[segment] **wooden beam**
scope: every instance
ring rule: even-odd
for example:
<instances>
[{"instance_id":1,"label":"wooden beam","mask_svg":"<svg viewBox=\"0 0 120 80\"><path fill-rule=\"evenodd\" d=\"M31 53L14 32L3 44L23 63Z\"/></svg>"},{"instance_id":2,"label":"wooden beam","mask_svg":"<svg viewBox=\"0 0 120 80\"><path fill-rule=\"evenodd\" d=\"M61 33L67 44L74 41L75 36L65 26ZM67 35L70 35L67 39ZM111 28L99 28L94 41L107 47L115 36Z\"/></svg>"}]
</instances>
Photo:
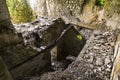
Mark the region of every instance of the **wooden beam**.
<instances>
[{"instance_id":1,"label":"wooden beam","mask_svg":"<svg viewBox=\"0 0 120 80\"><path fill-rule=\"evenodd\" d=\"M70 24L77 26L78 26L88 29L95 30L99 29L99 26L101 25L96 24L96 25L88 23L81 22L77 23L70 22Z\"/></svg>"},{"instance_id":2,"label":"wooden beam","mask_svg":"<svg viewBox=\"0 0 120 80\"><path fill-rule=\"evenodd\" d=\"M115 48L114 53L114 59L113 63L114 61L112 70L110 80L120 80L119 78L120 74L120 34L117 39Z\"/></svg>"}]
</instances>

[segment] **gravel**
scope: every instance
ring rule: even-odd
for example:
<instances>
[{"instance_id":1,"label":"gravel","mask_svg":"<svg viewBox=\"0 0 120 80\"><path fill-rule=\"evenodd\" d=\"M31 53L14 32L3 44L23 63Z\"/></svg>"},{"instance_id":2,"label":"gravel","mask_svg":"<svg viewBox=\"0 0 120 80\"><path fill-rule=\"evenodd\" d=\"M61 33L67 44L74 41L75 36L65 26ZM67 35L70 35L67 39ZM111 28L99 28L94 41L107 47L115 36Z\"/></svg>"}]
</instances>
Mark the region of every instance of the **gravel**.
<instances>
[{"instance_id":1,"label":"gravel","mask_svg":"<svg viewBox=\"0 0 120 80\"><path fill-rule=\"evenodd\" d=\"M110 79L110 75L112 67L113 62L112 59L113 61L114 49L116 38L115 31L109 31L103 32L105 31L96 30L97 31L94 31L92 38L91 36L91 41L90 39L89 45L85 44L87 45L85 49L82 49L85 51L81 54L83 54L83 60L88 61L86 62L90 62L90 63L93 67L93 69L94 73L98 75L98 77L102 78L102 80L108 80ZM95 59L90 58L92 57Z\"/></svg>"}]
</instances>

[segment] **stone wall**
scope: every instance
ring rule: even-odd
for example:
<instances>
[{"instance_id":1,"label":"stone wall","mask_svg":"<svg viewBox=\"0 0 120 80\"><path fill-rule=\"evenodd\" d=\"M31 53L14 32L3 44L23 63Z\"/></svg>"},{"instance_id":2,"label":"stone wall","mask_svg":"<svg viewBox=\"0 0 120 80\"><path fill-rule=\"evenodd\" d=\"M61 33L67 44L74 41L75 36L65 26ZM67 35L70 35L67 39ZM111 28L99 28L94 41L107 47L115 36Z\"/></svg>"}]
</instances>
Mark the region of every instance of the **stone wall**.
<instances>
[{"instance_id":1,"label":"stone wall","mask_svg":"<svg viewBox=\"0 0 120 80\"><path fill-rule=\"evenodd\" d=\"M120 22L119 24L120 20L119 21L120 15L119 16L120 10L119 8L120 6L120 1L118 0L105 1L105 5L104 6L100 6L96 5L96 0L41 0L43 1L39 0L35 0L37 1L37 3L33 5L35 6L34 10L36 10L37 15L40 16L51 16L55 17L58 16L63 18L66 22L76 24L80 26L87 27L89 27L93 29L97 29L100 28L104 30L105 28L106 30L120 28Z\"/></svg>"}]
</instances>

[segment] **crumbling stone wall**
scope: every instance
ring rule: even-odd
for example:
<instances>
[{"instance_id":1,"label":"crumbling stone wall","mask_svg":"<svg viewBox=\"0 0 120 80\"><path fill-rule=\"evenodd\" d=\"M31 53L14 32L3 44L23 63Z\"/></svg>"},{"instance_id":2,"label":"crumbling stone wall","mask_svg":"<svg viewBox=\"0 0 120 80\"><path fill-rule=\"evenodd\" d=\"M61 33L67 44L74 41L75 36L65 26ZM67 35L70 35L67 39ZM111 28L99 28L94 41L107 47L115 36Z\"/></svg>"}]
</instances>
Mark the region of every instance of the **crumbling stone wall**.
<instances>
[{"instance_id":1,"label":"crumbling stone wall","mask_svg":"<svg viewBox=\"0 0 120 80\"><path fill-rule=\"evenodd\" d=\"M38 1L34 4L34 8L33 8L36 12L38 16L54 16L52 17L59 16L63 16L61 17L66 18L66 21L71 19L76 15L80 14L82 9L82 7L84 0L73 0L75 1L71 0L44 0L40 1L41 0L35 0ZM39 5L38 3L39 2Z\"/></svg>"},{"instance_id":2,"label":"crumbling stone wall","mask_svg":"<svg viewBox=\"0 0 120 80\"><path fill-rule=\"evenodd\" d=\"M120 22L119 24L120 20L119 21L120 15L119 16L120 10L119 8L120 6L120 1L118 0L109 0L111 1L106 0L104 6L100 6L96 5L96 0L41 0L43 1L39 0L35 0L38 1L35 6L37 5L36 10L37 8L39 12L36 13L40 16L51 16L55 17L58 16L63 18L66 22L76 24L80 26L94 28L92 29L97 29L99 28L104 30L105 29L110 30L108 29L113 29L120 28Z\"/></svg>"}]
</instances>

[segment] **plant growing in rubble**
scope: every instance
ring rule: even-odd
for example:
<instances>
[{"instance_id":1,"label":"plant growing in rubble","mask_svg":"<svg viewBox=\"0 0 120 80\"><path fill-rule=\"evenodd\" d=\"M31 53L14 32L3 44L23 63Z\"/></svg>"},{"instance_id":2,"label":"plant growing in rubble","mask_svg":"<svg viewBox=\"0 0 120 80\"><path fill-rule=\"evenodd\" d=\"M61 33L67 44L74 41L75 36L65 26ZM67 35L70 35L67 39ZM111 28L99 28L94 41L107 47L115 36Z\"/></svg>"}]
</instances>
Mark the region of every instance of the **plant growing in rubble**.
<instances>
[{"instance_id":1,"label":"plant growing in rubble","mask_svg":"<svg viewBox=\"0 0 120 80\"><path fill-rule=\"evenodd\" d=\"M104 6L105 2L105 0L96 0L96 5L103 6Z\"/></svg>"},{"instance_id":2,"label":"plant growing in rubble","mask_svg":"<svg viewBox=\"0 0 120 80\"><path fill-rule=\"evenodd\" d=\"M82 36L80 35L75 36L78 38L76 39L82 40Z\"/></svg>"}]
</instances>

